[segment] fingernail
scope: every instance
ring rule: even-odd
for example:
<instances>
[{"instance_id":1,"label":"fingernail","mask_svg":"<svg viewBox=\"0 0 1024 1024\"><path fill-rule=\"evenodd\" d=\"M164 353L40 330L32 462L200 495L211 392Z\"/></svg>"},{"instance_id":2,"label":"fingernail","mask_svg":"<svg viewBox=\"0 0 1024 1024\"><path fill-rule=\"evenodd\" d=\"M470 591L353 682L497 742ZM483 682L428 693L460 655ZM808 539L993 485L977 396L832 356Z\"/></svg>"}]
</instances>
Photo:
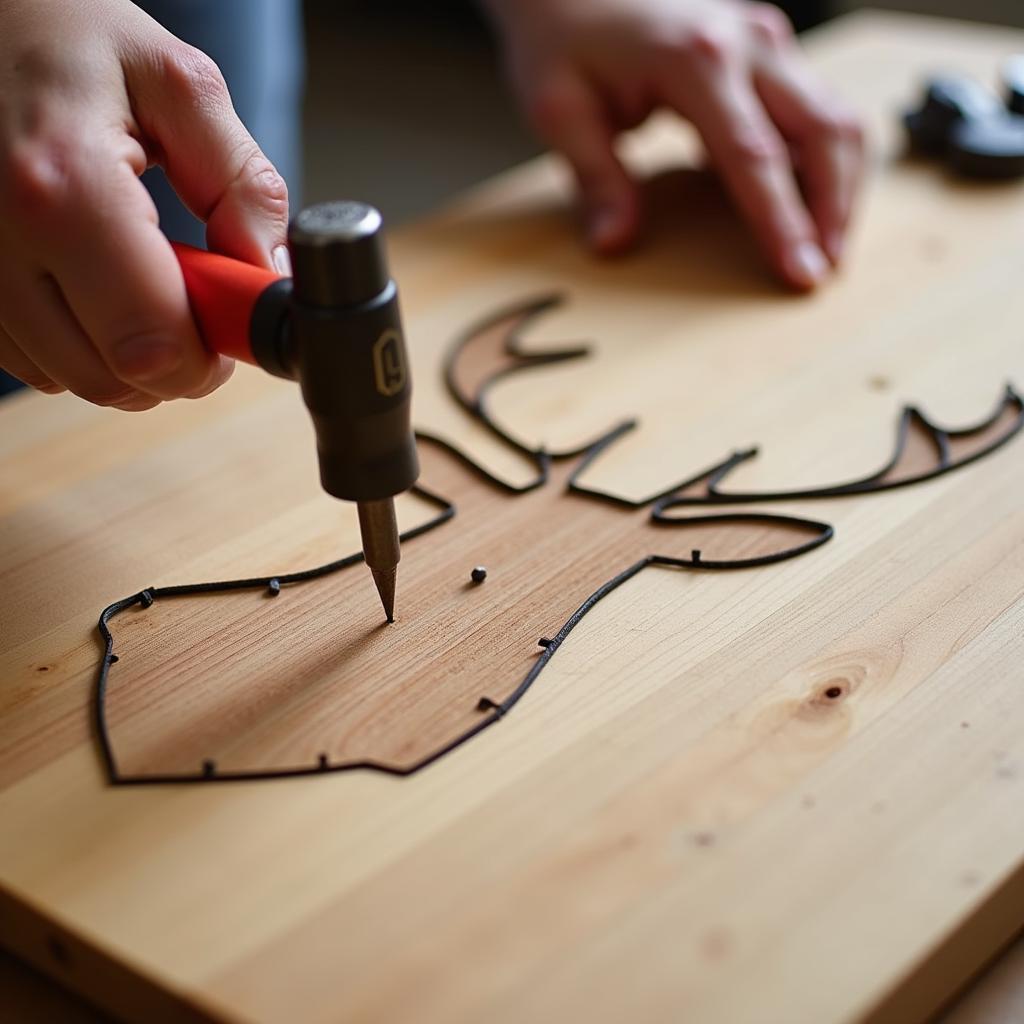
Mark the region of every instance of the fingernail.
<instances>
[{"instance_id":1,"label":"fingernail","mask_svg":"<svg viewBox=\"0 0 1024 1024\"><path fill-rule=\"evenodd\" d=\"M824 254L818 245L810 241L803 241L791 249L787 258L787 269L790 276L799 284L810 287L816 285L821 282L828 272L829 264Z\"/></svg>"},{"instance_id":2,"label":"fingernail","mask_svg":"<svg viewBox=\"0 0 1024 1024\"><path fill-rule=\"evenodd\" d=\"M182 347L172 341L142 337L130 337L120 342L114 349L113 356L115 370L121 378L134 382L146 382L160 379L171 374L180 368L183 362L184 354Z\"/></svg>"},{"instance_id":3,"label":"fingernail","mask_svg":"<svg viewBox=\"0 0 1024 1024\"><path fill-rule=\"evenodd\" d=\"M160 400L148 395L139 393L135 397L116 404L115 408L121 411L129 413L136 413L150 410L160 404Z\"/></svg>"},{"instance_id":4,"label":"fingernail","mask_svg":"<svg viewBox=\"0 0 1024 1024\"><path fill-rule=\"evenodd\" d=\"M841 232L837 231L832 231L827 234L825 240L825 247L829 258L834 265L838 264L841 259L843 250L844 240Z\"/></svg>"},{"instance_id":5,"label":"fingernail","mask_svg":"<svg viewBox=\"0 0 1024 1024\"><path fill-rule=\"evenodd\" d=\"M190 399L196 399L205 397L220 387L232 376L235 364L233 359L220 355L214 364L206 381L197 389L185 396Z\"/></svg>"},{"instance_id":6,"label":"fingernail","mask_svg":"<svg viewBox=\"0 0 1024 1024\"><path fill-rule=\"evenodd\" d=\"M274 248L272 255L273 264L278 273L284 276L292 276L292 267L289 252L287 246L282 244Z\"/></svg>"},{"instance_id":7,"label":"fingernail","mask_svg":"<svg viewBox=\"0 0 1024 1024\"><path fill-rule=\"evenodd\" d=\"M598 249L604 249L617 243L621 234L620 217L614 209L606 208L597 211L591 216L589 227L589 239L592 246Z\"/></svg>"}]
</instances>

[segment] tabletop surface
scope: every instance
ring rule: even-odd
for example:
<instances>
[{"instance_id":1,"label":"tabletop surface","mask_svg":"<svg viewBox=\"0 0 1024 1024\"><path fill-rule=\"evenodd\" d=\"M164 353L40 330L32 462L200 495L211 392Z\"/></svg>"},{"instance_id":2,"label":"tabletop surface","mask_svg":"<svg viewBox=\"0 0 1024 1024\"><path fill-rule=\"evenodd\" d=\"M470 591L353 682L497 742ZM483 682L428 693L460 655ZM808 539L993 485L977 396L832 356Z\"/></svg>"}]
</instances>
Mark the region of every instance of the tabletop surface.
<instances>
[{"instance_id":1,"label":"tabletop surface","mask_svg":"<svg viewBox=\"0 0 1024 1024\"><path fill-rule=\"evenodd\" d=\"M513 669L544 656L543 673L499 722L407 778L363 771L237 784L110 786L94 737L92 703L102 650L94 624L104 605L152 586L289 571L332 560L358 547L354 512L318 494L310 428L293 386L244 368L216 395L132 418L62 397L18 396L0 407L0 942L128 1019L331 1020L695 1019L830 1022L923 1020L1019 928L1024 897L1024 707L1019 679L1024 592L1024 480L1012 402L987 434L949 440L954 460L1004 438L998 450L935 479L890 491L696 510L768 513L828 522L836 536L787 562L721 573L652 567L627 580L564 634L564 616L539 624L506 611L502 566L541 544L550 509L518 528L507 501L490 496L485 521L500 537L486 591ZM994 410L1011 382L1024 388L1023 296L1016 279L1024 245L1024 189L954 183L939 168L902 158L896 115L930 71L951 67L992 81L999 58L1024 47L1021 33L870 14L843 19L811 38L808 48L824 75L868 117L875 148L870 182L844 274L813 298L785 296L774 287L716 185L695 170L692 138L663 119L636 138L629 157L650 176L651 227L642 249L627 261L598 264L579 249L561 171L545 160L497 179L445 213L394 235L391 247L413 353L417 422L514 487L534 479L528 449L571 450L632 415L641 423L579 474L582 486L637 501L757 443L760 452L730 472L725 490L761 495L867 478L890 459L901 409L912 403L945 428L974 426ZM190 750L194 732L222 743L225 721L258 736L297 649L348 652L363 624L340 604L341 576L262 603L254 630L243 605L217 600L165 624L133 605L114 647L129 653L111 679L114 723L141 772ZM506 377L488 391L493 418L523 443L517 450L450 399L440 367L456 336L496 311L553 292L564 301L522 331L524 352L587 338L590 358ZM403 686L413 718L369 716L361 737L399 763L431 727L430 750L453 728L382 653L379 686ZM346 691L345 658L317 655L316 686L285 695L296 732L272 750L291 765L311 714L339 715L345 701L309 704L320 690ZM456 557L459 519L408 544L407 608L418 608L417 581ZM460 588L418 644L454 687L489 660L445 661L466 566L451 563ZM588 566L616 528L589 520L559 535ZM935 459L935 437L910 424L910 461ZM744 535L722 549L732 559L776 541ZM277 680L239 689L239 677L274 663ZM405 528L426 518L422 500L400 506ZM551 607L575 607L574 576ZM537 654L537 635L557 638L557 654Z\"/></svg>"}]
</instances>

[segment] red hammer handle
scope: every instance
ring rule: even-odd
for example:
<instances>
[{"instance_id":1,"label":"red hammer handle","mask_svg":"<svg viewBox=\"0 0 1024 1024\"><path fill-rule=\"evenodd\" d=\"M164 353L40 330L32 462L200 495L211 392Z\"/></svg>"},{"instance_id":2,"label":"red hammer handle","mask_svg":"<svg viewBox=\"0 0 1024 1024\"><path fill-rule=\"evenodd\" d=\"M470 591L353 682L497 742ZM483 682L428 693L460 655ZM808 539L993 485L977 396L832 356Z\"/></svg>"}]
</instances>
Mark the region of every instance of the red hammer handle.
<instances>
[{"instance_id":1,"label":"red hammer handle","mask_svg":"<svg viewBox=\"0 0 1024 1024\"><path fill-rule=\"evenodd\" d=\"M192 312L205 345L212 351L259 366L253 352L250 328L254 306L268 287L281 279L281 274L179 243L171 243L181 266Z\"/></svg>"}]
</instances>

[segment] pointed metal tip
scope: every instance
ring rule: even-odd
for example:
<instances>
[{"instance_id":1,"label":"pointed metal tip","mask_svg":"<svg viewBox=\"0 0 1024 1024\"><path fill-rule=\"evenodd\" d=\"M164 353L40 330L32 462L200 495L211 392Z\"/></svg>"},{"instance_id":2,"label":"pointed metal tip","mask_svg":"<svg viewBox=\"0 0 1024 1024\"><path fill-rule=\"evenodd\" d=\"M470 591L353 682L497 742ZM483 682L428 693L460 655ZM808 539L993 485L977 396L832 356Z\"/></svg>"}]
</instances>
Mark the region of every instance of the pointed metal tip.
<instances>
[{"instance_id":1,"label":"pointed metal tip","mask_svg":"<svg viewBox=\"0 0 1024 1024\"><path fill-rule=\"evenodd\" d=\"M388 623L394 623L394 608L396 588L396 569L385 570L372 569L371 571L374 582L378 591Z\"/></svg>"}]
</instances>

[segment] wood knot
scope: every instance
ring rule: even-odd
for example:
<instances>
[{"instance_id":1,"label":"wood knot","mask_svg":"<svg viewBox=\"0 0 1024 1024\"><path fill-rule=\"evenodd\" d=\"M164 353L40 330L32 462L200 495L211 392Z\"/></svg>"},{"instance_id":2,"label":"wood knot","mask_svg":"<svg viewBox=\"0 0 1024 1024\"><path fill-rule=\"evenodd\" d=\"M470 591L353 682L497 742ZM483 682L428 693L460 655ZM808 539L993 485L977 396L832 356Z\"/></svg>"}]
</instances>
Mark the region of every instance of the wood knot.
<instances>
[{"instance_id":1,"label":"wood knot","mask_svg":"<svg viewBox=\"0 0 1024 1024\"><path fill-rule=\"evenodd\" d=\"M817 677L810 680L809 691L798 706L797 716L806 722L812 722L822 725L826 723L837 723L848 718L847 701L866 676L866 670L860 666L834 666Z\"/></svg>"},{"instance_id":2,"label":"wood knot","mask_svg":"<svg viewBox=\"0 0 1024 1024\"><path fill-rule=\"evenodd\" d=\"M847 663L841 666L835 666L823 673L824 678L814 685L812 701L824 705L832 705L840 702L851 695L867 678L868 670L864 664L851 664Z\"/></svg>"},{"instance_id":3,"label":"wood knot","mask_svg":"<svg viewBox=\"0 0 1024 1024\"><path fill-rule=\"evenodd\" d=\"M853 685L850 679L841 676L831 678L816 686L808 702L811 707L820 710L825 710L841 703L851 692Z\"/></svg>"}]
</instances>

